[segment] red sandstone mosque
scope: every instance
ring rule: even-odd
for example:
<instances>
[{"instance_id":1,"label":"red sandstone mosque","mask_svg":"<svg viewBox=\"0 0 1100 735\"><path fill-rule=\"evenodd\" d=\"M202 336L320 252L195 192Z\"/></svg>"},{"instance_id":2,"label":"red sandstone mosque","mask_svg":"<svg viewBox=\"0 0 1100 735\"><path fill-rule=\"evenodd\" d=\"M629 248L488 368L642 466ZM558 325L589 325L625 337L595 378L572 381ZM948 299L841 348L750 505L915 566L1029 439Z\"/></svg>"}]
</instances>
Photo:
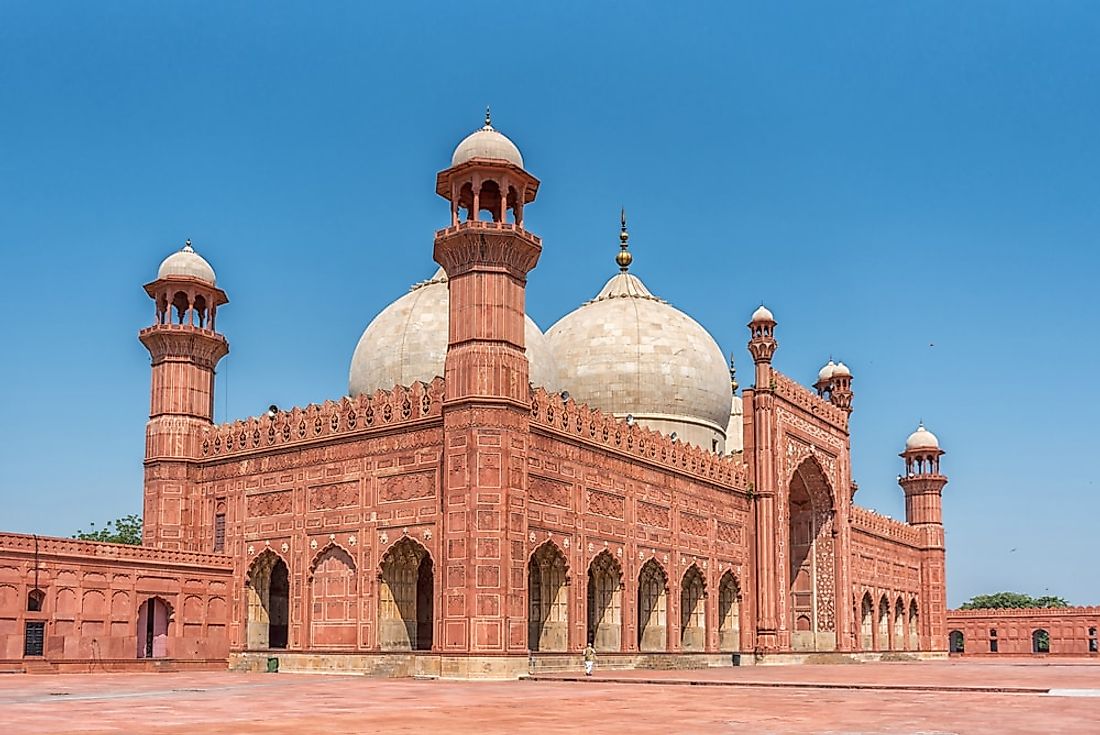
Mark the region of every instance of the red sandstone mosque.
<instances>
[{"instance_id":1,"label":"red sandstone mosque","mask_svg":"<svg viewBox=\"0 0 1100 735\"><path fill-rule=\"evenodd\" d=\"M464 139L436 180L436 191L449 205L449 223L435 233L433 257L440 270L383 310L366 328L353 355L347 397L221 425L212 423L215 370L230 346L216 319L229 302L208 262L188 244L165 259L145 290L154 304L151 323L138 334L152 357L151 405L145 444L144 544L137 547L25 535L0 534L0 664L61 671L144 666L255 668L276 657L283 669L510 677L576 662L587 641L595 643L602 667L693 666L796 660L831 651L871 658L893 651L942 656L948 651L939 443L922 425L907 439L902 452L906 523L857 507L850 463L852 374L844 364L828 362L810 388L776 370L778 321L765 306L752 313L747 329L755 383L740 395L722 351L704 327L649 290L633 272L625 218L615 274L589 300L543 333L525 313L525 286L541 254L542 240L523 225L540 187L513 143L487 123Z\"/></svg>"}]
</instances>

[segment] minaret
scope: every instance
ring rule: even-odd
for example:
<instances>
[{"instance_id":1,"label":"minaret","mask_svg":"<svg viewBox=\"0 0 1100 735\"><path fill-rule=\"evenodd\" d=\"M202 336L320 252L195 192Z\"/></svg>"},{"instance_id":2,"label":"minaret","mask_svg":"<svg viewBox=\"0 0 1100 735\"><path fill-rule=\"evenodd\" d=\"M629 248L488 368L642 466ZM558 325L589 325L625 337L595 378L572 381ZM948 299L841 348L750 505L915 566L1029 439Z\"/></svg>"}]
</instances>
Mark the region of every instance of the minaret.
<instances>
[{"instance_id":1,"label":"minaret","mask_svg":"<svg viewBox=\"0 0 1100 735\"><path fill-rule=\"evenodd\" d=\"M751 434L752 448L751 455L756 527L756 567L755 571L757 602L756 648L759 653L778 651L778 603L776 538L777 530L775 446L774 389L771 363L777 344L774 334L776 322L770 310L762 305L753 314L749 323L750 337L748 348L754 360L756 382L751 391L751 402L747 401L751 416L751 430L746 430L747 437Z\"/></svg>"},{"instance_id":2,"label":"minaret","mask_svg":"<svg viewBox=\"0 0 1100 735\"><path fill-rule=\"evenodd\" d=\"M449 333L445 367L443 506L446 512L443 544L441 650L463 654L468 676L481 672L526 673L527 665L526 515L514 510L526 507L527 447L531 397L524 340L526 278L539 259L542 241L524 228L524 206L534 200L540 182L525 170L520 152L510 140L494 129L487 111L485 125L464 139L454 151L451 166L437 175L437 193L450 202L450 225L435 234L434 258L447 272L449 289Z\"/></svg>"},{"instance_id":3,"label":"minaret","mask_svg":"<svg viewBox=\"0 0 1100 735\"><path fill-rule=\"evenodd\" d=\"M151 404L146 439L143 527L143 544L161 548L196 550L200 520L191 493L190 467L199 456L202 430L213 422L215 367L228 352L228 342L215 328L217 309L228 301L225 293L217 287L214 272L206 260L196 253L189 239L181 250L171 255L161 263L156 280L146 285L145 290L155 303L154 323L139 332L139 339L149 351L152 362Z\"/></svg>"},{"instance_id":4,"label":"minaret","mask_svg":"<svg viewBox=\"0 0 1100 735\"><path fill-rule=\"evenodd\" d=\"M907 439L904 451L899 455L905 460L905 474L897 478L906 496L906 521L921 533L921 568L920 625L922 648L926 646L933 651L946 651L945 541L942 517L942 491L948 480L940 471L940 457L944 454L935 435L928 431L922 423Z\"/></svg>"}]
</instances>

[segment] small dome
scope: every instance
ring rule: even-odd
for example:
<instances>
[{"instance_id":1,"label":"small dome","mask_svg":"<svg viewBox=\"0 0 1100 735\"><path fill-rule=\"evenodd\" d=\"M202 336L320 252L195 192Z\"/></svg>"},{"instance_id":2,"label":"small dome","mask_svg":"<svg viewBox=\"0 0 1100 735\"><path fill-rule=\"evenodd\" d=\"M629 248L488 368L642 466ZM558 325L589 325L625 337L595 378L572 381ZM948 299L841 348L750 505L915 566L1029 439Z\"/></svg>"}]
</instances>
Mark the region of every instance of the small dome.
<instances>
[{"instance_id":1,"label":"small dome","mask_svg":"<svg viewBox=\"0 0 1100 735\"><path fill-rule=\"evenodd\" d=\"M191 245L191 241L187 240L183 248L167 257L159 266L157 278L162 279L172 277L193 277L216 286L216 278L214 270L206 260L194 251Z\"/></svg>"},{"instance_id":2,"label":"small dome","mask_svg":"<svg viewBox=\"0 0 1100 735\"><path fill-rule=\"evenodd\" d=\"M937 437L926 429L922 422L916 430L907 438L905 445L906 450L935 449L939 449L939 443Z\"/></svg>"},{"instance_id":3,"label":"small dome","mask_svg":"<svg viewBox=\"0 0 1100 735\"><path fill-rule=\"evenodd\" d=\"M495 159L507 161L523 168L523 160L520 152L516 145L507 137L492 127L487 110L485 125L462 140L456 148L452 156L452 166L456 166L475 158Z\"/></svg>"},{"instance_id":4,"label":"small dome","mask_svg":"<svg viewBox=\"0 0 1100 735\"><path fill-rule=\"evenodd\" d=\"M693 319L652 294L637 276L623 271L611 278L595 298L562 318L546 332L559 367L562 384L576 401L618 416L632 415L640 424L668 435L675 431L681 441L710 450L723 451L732 412L730 376L725 358L713 337Z\"/></svg>"},{"instance_id":5,"label":"small dome","mask_svg":"<svg viewBox=\"0 0 1100 735\"><path fill-rule=\"evenodd\" d=\"M838 362L835 367L833 371L833 377L852 377L850 369L842 362Z\"/></svg>"},{"instance_id":6,"label":"small dome","mask_svg":"<svg viewBox=\"0 0 1100 735\"><path fill-rule=\"evenodd\" d=\"M826 381L832 378L835 372L837 366L831 359L819 370L818 377L818 381Z\"/></svg>"},{"instance_id":7,"label":"small dome","mask_svg":"<svg viewBox=\"0 0 1100 735\"><path fill-rule=\"evenodd\" d=\"M410 291L389 305L370 322L359 340L351 362L349 380L349 395L370 394L379 389L389 391L396 385L407 386L415 382L429 382L437 376L443 376L448 339L449 293L446 273L440 268L431 279L415 284ZM559 389L556 364L545 336L531 318L525 316L525 337L530 382L553 393Z\"/></svg>"},{"instance_id":8,"label":"small dome","mask_svg":"<svg viewBox=\"0 0 1100 735\"><path fill-rule=\"evenodd\" d=\"M762 304L762 305L753 312L750 323L763 322L775 322L772 312Z\"/></svg>"}]
</instances>

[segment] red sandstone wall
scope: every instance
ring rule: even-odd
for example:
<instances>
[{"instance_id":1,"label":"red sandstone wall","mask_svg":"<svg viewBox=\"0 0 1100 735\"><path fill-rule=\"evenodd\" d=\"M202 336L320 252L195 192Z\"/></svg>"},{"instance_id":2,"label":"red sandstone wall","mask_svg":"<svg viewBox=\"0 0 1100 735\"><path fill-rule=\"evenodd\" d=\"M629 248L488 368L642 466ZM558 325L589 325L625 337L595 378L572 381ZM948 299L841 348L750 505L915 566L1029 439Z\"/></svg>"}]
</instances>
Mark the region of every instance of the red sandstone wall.
<instances>
[{"instance_id":1,"label":"red sandstone wall","mask_svg":"<svg viewBox=\"0 0 1100 735\"><path fill-rule=\"evenodd\" d=\"M26 621L46 620L44 660L63 667L86 668L98 665L108 667L139 658L139 608L149 598L160 598L169 609L166 651L158 644L158 653L164 652L167 658L186 661L223 660L227 658L228 597L231 584L231 561L222 556L56 538L0 533L0 661L22 661ZM40 613L27 610L28 595L36 589L44 593L44 604Z\"/></svg>"},{"instance_id":2,"label":"red sandstone wall","mask_svg":"<svg viewBox=\"0 0 1100 735\"><path fill-rule=\"evenodd\" d=\"M856 648L866 650L913 650L908 630L911 603L916 599L920 607L921 571L921 551L918 547L920 535L918 530L902 522L888 518L868 509L853 505L851 509L852 519L852 592L850 600L855 622L854 628ZM869 594L872 602L872 632L869 646L863 620L863 597ZM929 650L928 622L918 618L920 650ZM907 634L899 637L895 618L899 599L905 612L904 628ZM883 595L888 601L887 630L884 636L880 624Z\"/></svg>"},{"instance_id":3,"label":"red sandstone wall","mask_svg":"<svg viewBox=\"0 0 1100 735\"><path fill-rule=\"evenodd\" d=\"M1097 655L1096 651L1090 649L1090 640L1095 641L1100 630L1100 607L1071 607L1059 608L948 610L947 615L947 630L963 632L965 655L1033 655L1032 636L1034 631L1042 629L1049 633L1049 655ZM991 651L990 640L997 640L997 653ZM995 637L990 631L996 631Z\"/></svg>"}]
</instances>

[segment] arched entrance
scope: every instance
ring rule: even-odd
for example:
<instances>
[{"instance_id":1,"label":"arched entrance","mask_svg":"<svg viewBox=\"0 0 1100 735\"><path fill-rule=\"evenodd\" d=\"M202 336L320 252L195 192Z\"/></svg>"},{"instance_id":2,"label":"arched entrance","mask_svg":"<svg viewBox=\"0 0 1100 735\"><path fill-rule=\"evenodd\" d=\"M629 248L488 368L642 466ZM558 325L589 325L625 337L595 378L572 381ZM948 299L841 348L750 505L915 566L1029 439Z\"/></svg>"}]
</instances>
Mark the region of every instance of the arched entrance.
<instances>
[{"instance_id":1,"label":"arched entrance","mask_svg":"<svg viewBox=\"0 0 1100 735\"><path fill-rule=\"evenodd\" d=\"M654 559L650 559L643 566L639 574L639 581L637 597L637 640L639 651L665 651L667 646L667 575L659 563Z\"/></svg>"},{"instance_id":2,"label":"arched entrance","mask_svg":"<svg viewBox=\"0 0 1100 735\"><path fill-rule=\"evenodd\" d=\"M530 651L566 651L568 646L568 599L566 581L567 563L563 553L556 545L548 541L540 546L531 556L528 566L528 586L529 614L528 619L529 647Z\"/></svg>"},{"instance_id":3,"label":"arched entrance","mask_svg":"<svg viewBox=\"0 0 1100 735\"><path fill-rule=\"evenodd\" d=\"M286 648L288 643L289 601L289 575L286 563L273 552L267 549L254 561L250 569L247 586L248 609L247 644L249 649Z\"/></svg>"},{"instance_id":4,"label":"arched entrance","mask_svg":"<svg viewBox=\"0 0 1100 735\"><path fill-rule=\"evenodd\" d=\"M895 602L893 650L904 650L906 646L905 626L906 612L903 600L899 597Z\"/></svg>"},{"instance_id":5,"label":"arched entrance","mask_svg":"<svg viewBox=\"0 0 1100 735\"><path fill-rule=\"evenodd\" d=\"M740 599L741 595L738 582L732 572L728 571L721 578L719 588L719 610L718 617L719 647L721 651L731 652L740 650Z\"/></svg>"},{"instance_id":6,"label":"arched entrance","mask_svg":"<svg viewBox=\"0 0 1100 735\"><path fill-rule=\"evenodd\" d=\"M587 641L592 643L597 650L606 651L620 651L622 642L622 576L621 567L609 552L605 550L595 557L589 567L588 574L587 603Z\"/></svg>"},{"instance_id":7,"label":"arched entrance","mask_svg":"<svg viewBox=\"0 0 1100 735\"><path fill-rule=\"evenodd\" d=\"M431 650L433 642L434 614L433 606L434 572L432 560L426 549L406 536L395 543L383 558L381 566L381 583L379 603L379 646L386 651Z\"/></svg>"},{"instance_id":8,"label":"arched entrance","mask_svg":"<svg viewBox=\"0 0 1100 735\"><path fill-rule=\"evenodd\" d=\"M949 633L949 653L964 653L965 647L965 641L963 632L959 630L954 630Z\"/></svg>"},{"instance_id":9,"label":"arched entrance","mask_svg":"<svg viewBox=\"0 0 1100 735\"><path fill-rule=\"evenodd\" d=\"M889 634L890 628L889 624L890 608L890 604L885 594L879 599L876 650L884 651L889 649Z\"/></svg>"},{"instance_id":10,"label":"arched entrance","mask_svg":"<svg viewBox=\"0 0 1100 735\"><path fill-rule=\"evenodd\" d=\"M160 658L168 656L168 632L171 614L171 609L164 601L155 597L146 600L139 608L137 628L138 636L137 658Z\"/></svg>"},{"instance_id":11,"label":"arched entrance","mask_svg":"<svg viewBox=\"0 0 1100 735\"><path fill-rule=\"evenodd\" d=\"M1037 629L1032 632L1032 654L1046 654L1050 653L1050 639L1049 632L1044 629Z\"/></svg>"},{"instance_id":12,"label":"arched entrance","mask_svg":"<svg viewBox=\"0 0 1100 735\"><path fill-rule=\"evenodd\" d=\"M916 599L910 601L908 627L909 649L915 651L920 649L918 622L918 607Z\"/></svg>"},{"instance_id":13,"label":"arched entrance","mask_svg":"<svg viewBox=\"0 0 1100 735\"><path fill-rule=\"evenodd\" d=\"M817 651L834 650L836 646L834 591L833 507L828 481L816 460L808 458L799 465L792 476L789 489L789 625L792 649L798 651Z\"/></svg>"},{"instance_id":14,"label":"arched entrance","mask_svg":"<svg viewBox=\"0 0 1100 735\"><path fill-rule=\"evenodd\" d=\"M868 592L863 595L861 603L860 620L860 646L862 650L869 651L874 649L873 619L874 611L874 606L870 593Z\"/></svg>"},{"instance_id":15,"label":"arched entrance","mask_svg":"<svg viewBox=\"0 0 1100 735\"><path fill-rule=\"evenodd\" d=\"M706 641L705 590L704 580L698 568L693 564L685 573L681 581L680 610L680 635L681 649L685 651L700 651L705 650Z\"/></svg>"}]
</instances>

